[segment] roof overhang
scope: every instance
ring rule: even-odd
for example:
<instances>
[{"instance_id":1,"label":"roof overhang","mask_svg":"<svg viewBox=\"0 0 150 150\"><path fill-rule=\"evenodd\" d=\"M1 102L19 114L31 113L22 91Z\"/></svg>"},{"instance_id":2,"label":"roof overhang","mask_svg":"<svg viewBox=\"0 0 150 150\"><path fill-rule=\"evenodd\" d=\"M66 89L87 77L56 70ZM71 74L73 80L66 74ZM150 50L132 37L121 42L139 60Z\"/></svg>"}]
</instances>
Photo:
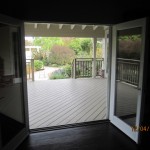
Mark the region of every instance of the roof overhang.
<instances>
[{"instance_id":1,"label":"roof overhang","mask_svg":"<svg viewBox=\"0 0 150 150\"><path fill-rule=\"evenodd\" d=\"M92 37L100 38L104 38L105 34L105 30L106 26L102 25L90 25L72 24L65 24L47 23L25 23L25 36L38 37L85 37L94 38Z\"/></svg>"}]
</instances>

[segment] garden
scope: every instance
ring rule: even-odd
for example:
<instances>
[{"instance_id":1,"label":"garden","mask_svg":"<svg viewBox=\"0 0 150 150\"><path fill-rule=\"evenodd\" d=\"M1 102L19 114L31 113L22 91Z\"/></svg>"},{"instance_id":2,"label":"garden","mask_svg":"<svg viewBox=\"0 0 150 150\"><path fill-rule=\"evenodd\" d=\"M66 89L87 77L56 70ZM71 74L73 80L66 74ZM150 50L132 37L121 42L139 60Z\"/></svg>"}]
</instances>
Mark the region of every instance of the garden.
<instances>
[{"instance_id":1,"label":"garden","mask_svg":"<svg viewBox=\"0 0 150 150\"><path fill-rule=\"evenodd\" d=\"M37 50L38 49L32 49L32 57L34 60L34 67L35 71L39 71L44 69L44 66L50 67L54 67L59 68L51 73L49 73L49 79L64 79L69 78L71 77L72 67L72 63L75 58L92 58L92 38L83 38L65 37L34 37L32 41L30 41L26 40L25 44L27 45L25 46L40 46L41 48ZM99 41L99 43L97 43L97 57L100 58L102 57L102 45Z\"/></svg>"}]
</instances>

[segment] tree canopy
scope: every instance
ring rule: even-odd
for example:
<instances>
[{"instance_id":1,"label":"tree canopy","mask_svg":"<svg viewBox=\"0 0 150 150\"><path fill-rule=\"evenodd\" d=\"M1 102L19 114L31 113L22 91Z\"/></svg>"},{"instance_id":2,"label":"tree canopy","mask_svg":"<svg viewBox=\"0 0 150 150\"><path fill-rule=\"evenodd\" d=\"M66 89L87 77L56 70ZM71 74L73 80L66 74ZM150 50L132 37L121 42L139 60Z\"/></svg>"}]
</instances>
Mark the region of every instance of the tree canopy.
<instances>
[{"instance_id":1,"label":"tree canopy","mask_svg":"<svg viewBox=\"0 0 150 150\"><path fill-rule=\"evenodd\" d=\"M59 45L63 46L64 44L63 40L61 38L57 37L35 37L33 43L33 44L37 46L41 46L41 50L47 51L51 50L51 48L55 45Z\"/></svg>"}]
</instances>

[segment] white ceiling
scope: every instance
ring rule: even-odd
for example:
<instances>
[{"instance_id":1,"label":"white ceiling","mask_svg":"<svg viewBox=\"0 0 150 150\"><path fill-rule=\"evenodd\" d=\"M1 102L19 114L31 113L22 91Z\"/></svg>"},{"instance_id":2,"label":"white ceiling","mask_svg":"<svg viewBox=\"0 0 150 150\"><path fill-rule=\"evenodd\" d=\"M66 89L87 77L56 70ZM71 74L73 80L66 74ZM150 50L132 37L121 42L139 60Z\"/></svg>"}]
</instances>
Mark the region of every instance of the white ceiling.
<instances>
[{"instance_id":1,"label":"white ceiling","mask_svg":"<svg viewBox=\"0 0 150 150\"><path fill-rule=\"evenodd\" d=\"M25 36L38 37L92 37L103 38L105 33L105 28L106 30L107 26L99 25L92 25L70 24L65 24L47 23L25 23Z\"/></svg>"}]
</instances>

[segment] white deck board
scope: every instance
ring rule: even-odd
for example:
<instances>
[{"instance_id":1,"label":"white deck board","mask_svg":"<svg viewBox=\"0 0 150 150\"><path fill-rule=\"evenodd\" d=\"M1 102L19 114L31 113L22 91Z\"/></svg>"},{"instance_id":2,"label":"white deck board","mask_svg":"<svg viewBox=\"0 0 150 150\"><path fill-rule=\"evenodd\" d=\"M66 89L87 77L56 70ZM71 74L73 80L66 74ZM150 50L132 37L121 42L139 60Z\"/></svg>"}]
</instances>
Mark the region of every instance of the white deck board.
<instances>
[{"instance_id":1,"label":"white deck board","mask_svg":"<svg viewBox=\"0 0 150 150\"><path fill-rule=\"evenodd\" d=\"M42 81L28 82L28 87L29 119L30 129L38 128L55 126L68 124L84 122L105 119L106 113L107 85L107 80L105 79L64 79L60 80L46 80Z\"/></svg>"}]
</instances>

